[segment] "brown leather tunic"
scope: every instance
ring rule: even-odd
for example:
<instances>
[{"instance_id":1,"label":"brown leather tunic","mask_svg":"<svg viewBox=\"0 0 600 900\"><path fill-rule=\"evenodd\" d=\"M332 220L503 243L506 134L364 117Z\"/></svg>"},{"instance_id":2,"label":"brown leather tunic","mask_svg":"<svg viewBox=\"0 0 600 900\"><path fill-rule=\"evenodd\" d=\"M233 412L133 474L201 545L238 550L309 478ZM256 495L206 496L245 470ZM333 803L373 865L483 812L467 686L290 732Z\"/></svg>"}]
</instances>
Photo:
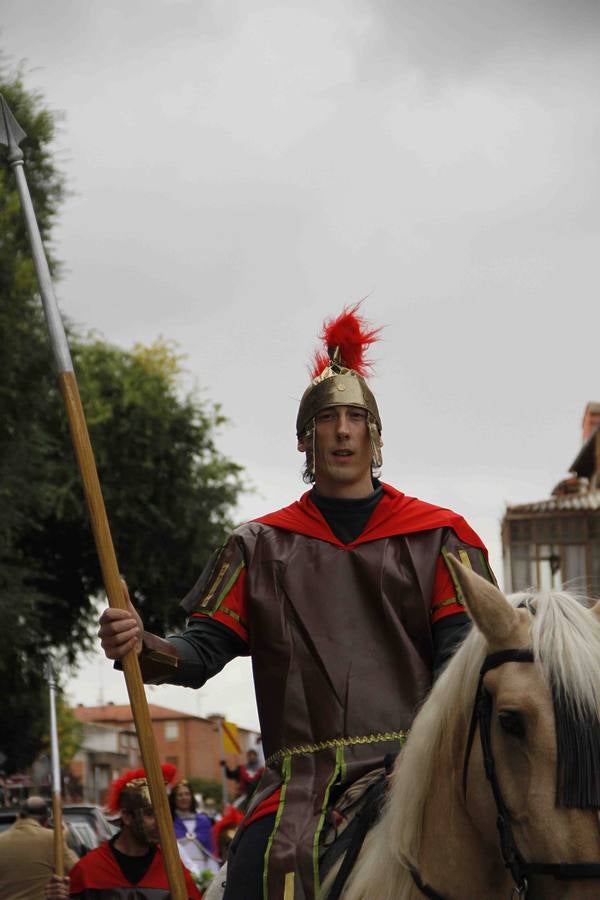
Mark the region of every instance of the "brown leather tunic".
<instances>
[{"instance_id":1,"label":"brown leather tunic","mask_svg":"<svg viewBox=\"0 0 600 900\"><path fill-rule=\"evenodd\" d=\"M473 569L490 578L483 554L460 541L449 527L369 541L352 547L341 547L315 538L255 522L238 528L220 556L230 566L245 566L248 626L258 708L267 763L266 771L254 795L248 814L279 785L283 785L276 823L265 861L265 900L308 900L318 894L318 842L330 790L334 784L351 783L367 771L380 767L386 754L397 750L432 682L432 645L430 610L436 563L442 547L455 553L468 552Z\"/></svg>"}]
</instances>

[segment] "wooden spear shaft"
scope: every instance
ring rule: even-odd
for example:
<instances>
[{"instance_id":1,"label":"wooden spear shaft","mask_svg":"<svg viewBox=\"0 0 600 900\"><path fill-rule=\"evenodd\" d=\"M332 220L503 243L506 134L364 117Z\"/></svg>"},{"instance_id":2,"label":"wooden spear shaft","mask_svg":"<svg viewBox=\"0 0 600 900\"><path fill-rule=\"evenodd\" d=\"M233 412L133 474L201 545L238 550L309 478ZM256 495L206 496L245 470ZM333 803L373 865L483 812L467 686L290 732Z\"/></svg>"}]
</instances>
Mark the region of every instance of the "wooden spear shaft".
<instances>
[{"instance_id":1,"label":"wooden spear shaft","mask_svg":"<svg viewBox=\"0 0 600 900\"><path fill-rule=\"evenodd\" d=\"M52 660L48 657L47 668L49 691L50 723L51 769L52 797L54 866L56 875L64 877L64 858L63 849L64 841L63 834L61 786L60 756L58 738L58 730L56 708L56 679Z\"/></svg>"},{"instance_id":2,"label":"wooden spear shaft","mask_svg":"<svg viewBox=\"0 0 600 900\"><path fill-rule=\"evenodd\" d=\"M60 388L65 404L75 454L80 471L84 493L109 604L113 608L127 609L92 448L65 332L55 296L49 269L23 168L23 153L18 146L26 135L17 123L4 100L0 94L0 143L6 143L9 149L8 159L13 169L27 228L34 264L50 337ZM123 669L151 798L158 827L162 852L172 900L187 900L187 890L178 851L138 660L135 650L130 650L123 660Z\"/></svg>"}]
</instances>

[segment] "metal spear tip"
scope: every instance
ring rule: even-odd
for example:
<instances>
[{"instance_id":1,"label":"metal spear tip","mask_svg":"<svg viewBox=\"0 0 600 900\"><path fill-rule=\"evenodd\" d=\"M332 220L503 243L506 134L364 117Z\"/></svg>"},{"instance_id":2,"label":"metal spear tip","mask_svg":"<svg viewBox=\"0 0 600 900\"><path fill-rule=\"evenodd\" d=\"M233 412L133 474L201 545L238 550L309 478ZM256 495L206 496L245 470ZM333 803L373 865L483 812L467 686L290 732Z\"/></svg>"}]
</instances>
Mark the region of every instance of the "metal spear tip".
<instances>
[{"instance_id":1,"label":"metal spear tip","mask_svg":"<svg viewBox=\"0 0 600 900\"><path fill-rule=\"evenodd\" d=\"M27 135L17 122L4 98L0 93L0 144L6 145L11 153L11 157L15 158L22 158L21 150L18 150L19 145ZM15 150L17 155L15 157Z\"/></svg>"}]
</instances>

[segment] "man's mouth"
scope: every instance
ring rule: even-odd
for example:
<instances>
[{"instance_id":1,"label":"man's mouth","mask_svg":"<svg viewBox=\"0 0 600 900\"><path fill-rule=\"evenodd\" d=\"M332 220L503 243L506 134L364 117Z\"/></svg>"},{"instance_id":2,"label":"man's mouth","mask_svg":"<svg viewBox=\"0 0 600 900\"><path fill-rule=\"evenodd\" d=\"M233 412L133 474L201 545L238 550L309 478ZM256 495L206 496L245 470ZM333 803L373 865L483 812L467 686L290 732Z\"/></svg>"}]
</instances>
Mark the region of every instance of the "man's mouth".
<instances>
[{"instance_id":1,"label":"man's mouth","mask_svg":"<svg viewBox=\"0 0 600 900\"><path fill-rule=\"evenodd\" d=\"M338 449L333 451L333 455L337 457L348 457L353 455L353 451L346 449Z\"/></svg>"}]
</instances>

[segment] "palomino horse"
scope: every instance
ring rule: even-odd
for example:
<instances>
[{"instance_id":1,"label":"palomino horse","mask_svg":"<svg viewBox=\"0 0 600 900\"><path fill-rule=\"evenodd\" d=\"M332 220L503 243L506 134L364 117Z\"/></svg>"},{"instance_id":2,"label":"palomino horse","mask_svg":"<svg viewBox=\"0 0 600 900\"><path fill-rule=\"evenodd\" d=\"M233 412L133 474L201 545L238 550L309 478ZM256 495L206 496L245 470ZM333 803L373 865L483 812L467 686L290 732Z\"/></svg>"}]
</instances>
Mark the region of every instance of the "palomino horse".
<instances>
[{"instance_id":1,"label":"palomino horse","mask_svg":"<svg viewBox=\"0 0 600 900\"><path fill-rule=\"evenodd\" d=\"M600 601L590 611L567 593L516 595L509 602L499 590L454 560L453 565L475 627L434 687L417 718L396 766L383 816L369 835L343 896L344 900L420 900L423 896L440 900L504 900L521 897L539 900L600 898Z\"/></svg>"}]
</instances>

